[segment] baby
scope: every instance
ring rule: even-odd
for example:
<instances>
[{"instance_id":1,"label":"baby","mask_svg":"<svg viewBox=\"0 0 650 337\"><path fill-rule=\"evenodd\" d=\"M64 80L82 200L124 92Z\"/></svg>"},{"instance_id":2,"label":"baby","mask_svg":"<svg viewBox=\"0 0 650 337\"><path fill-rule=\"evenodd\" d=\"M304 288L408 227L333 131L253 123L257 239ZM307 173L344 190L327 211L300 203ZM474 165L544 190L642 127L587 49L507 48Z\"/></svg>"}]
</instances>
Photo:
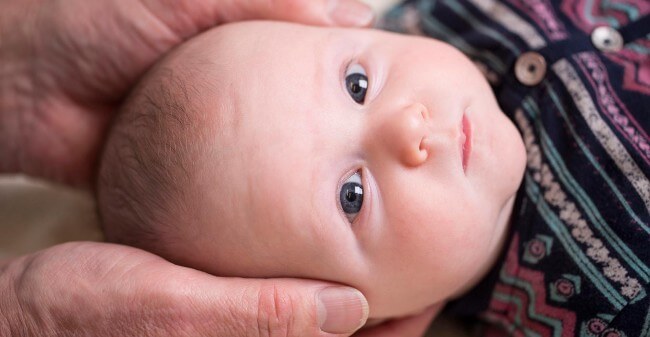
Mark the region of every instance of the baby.
<instances>
[{"instance_id":1,"label":"baby","mask_svg":"<svg viewBox=\"0 0 650 337\"><path fill-rule=\"evenodd\" d=\"M99 209L108 240L145 248L174 262L221 276L260 277L293 277L325 280L350 285L362 291L370 303L370 319L383 319L416 313L432 305L441 305L467 291L479 281L493 265L503 248L514 199L524 171L525 149L516 127L501 111L487 82L472 62L454 48L436 40L377 31L311 27L277 22L246 22L217 27L186 43L158 64L131 95L113 127L103 156L98 183Z\"/></svg>"}]
</instances>

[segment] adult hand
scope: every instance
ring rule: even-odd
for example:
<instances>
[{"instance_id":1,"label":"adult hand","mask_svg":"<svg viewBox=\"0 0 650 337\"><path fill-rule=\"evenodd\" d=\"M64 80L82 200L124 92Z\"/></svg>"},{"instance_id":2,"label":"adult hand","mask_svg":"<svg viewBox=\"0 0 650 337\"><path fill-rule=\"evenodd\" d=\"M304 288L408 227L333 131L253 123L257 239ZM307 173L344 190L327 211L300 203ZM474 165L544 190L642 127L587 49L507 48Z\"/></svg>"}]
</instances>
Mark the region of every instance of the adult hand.
<instances>
[{"instance_id":1,"label":"adult hand","mask_svg":"<svg viewBox=\"0 0 650 337\"><path fill-rule=\"evenodd\" d=\"M184 337L205 336L221 337L266 336L312 336L329 337L350 336L367 318L368 310L366 301L356 290L323 282L300 280L259 280L215 277L192 269L176 266L156 256L134 248L104 243L67 243L27 256L16 259L0 267L0 335L5 336L180 336Z\"/></svg>"},{"instance_id":2,"label":"adult hand","mask_svg":"<svg viewBox=\"0 0 650 337\"><path fill-rule=\"evenodd\" d=\"M365 26L370 24L373 18L370 9L356 0L66 0L0 0L0 173L24 173L74 185L90 185L98 156L110 118L128 91L142 74L163 54L183 41L214 25L227 22L250 19L268 19L285 20L320 25Z\"/></svg>"}]
</instances>

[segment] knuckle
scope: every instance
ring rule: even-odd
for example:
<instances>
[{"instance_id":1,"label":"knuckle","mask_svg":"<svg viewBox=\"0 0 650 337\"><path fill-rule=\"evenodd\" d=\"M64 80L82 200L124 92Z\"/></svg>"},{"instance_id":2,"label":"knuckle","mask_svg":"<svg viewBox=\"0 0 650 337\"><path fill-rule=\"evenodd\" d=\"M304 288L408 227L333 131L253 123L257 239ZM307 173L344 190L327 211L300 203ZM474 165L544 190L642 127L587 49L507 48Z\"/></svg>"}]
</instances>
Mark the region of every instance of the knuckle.
<instances>
[{"instance_id":1,"label":"knuckle","mask_svg":"<svg viewBox=\"0 0 650 337\"><path fill-rule=\"evenodd\" d=\"M260 337L285 337L294 336L293 328L296 311L294 305L294 301L289 293L273 285L262 287L259 292L258 305L257 326Z\"/></svg>"}]
</instances>

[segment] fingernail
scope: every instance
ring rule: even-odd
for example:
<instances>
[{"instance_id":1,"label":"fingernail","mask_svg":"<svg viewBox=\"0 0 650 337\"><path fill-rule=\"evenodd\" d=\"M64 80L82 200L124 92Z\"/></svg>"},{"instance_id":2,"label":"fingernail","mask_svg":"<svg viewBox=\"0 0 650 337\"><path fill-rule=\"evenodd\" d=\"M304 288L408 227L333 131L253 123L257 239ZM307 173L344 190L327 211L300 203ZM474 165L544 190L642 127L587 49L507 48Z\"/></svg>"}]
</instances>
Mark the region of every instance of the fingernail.
<instances>
[{"instance_id":1,"label":"fingernail","mask_svg":"<svg viewBox=\"0 0 650 337\"><path fill-rule=\"evenodd\" d=\"M367 5L358 0L330 0L330 9L329 14L331 19L337 24L343 26L353 26L362 27L370 25L374 19L374 14L371 8Z\"/></svg>"},{"instance_id":2,"label":"fingernail","mask_svg":"<svg viewBox=\"0 0 650 337\"><path fill-rule=\"evenodd\" d=\"M323 332L340 334L341 333L351 333L357 330L364 325L368 317L369 311L368 303L363 295L358 290L347 287L329 287L320 291L318 295L318 312L319 326Z\"/></svg>"}]
</instances>

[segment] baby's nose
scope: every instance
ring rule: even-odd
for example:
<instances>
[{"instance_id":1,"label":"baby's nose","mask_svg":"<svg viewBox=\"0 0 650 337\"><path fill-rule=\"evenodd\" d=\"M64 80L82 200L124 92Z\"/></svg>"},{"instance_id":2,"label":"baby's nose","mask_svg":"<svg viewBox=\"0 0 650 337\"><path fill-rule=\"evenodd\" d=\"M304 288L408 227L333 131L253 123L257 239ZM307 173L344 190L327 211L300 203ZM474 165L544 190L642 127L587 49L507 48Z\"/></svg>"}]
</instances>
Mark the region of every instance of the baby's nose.
<instances>
[{"instance_id":1,"label":"baby's nose","mask_svg":"<svg viewBox=\"0 0 650 337\"><path fill-rule=\"evenodd\" d=\"M384 141L395 158L405 165L411 167L419 166L425 162L429 156L428 149L424 146L424 142L430 131L429 122L429 111L423 104L417 103L413 103L394 113L391 117L386 119L383 129L384 134L379 137L385 137Z\"/></svg>"}]
</instances>

